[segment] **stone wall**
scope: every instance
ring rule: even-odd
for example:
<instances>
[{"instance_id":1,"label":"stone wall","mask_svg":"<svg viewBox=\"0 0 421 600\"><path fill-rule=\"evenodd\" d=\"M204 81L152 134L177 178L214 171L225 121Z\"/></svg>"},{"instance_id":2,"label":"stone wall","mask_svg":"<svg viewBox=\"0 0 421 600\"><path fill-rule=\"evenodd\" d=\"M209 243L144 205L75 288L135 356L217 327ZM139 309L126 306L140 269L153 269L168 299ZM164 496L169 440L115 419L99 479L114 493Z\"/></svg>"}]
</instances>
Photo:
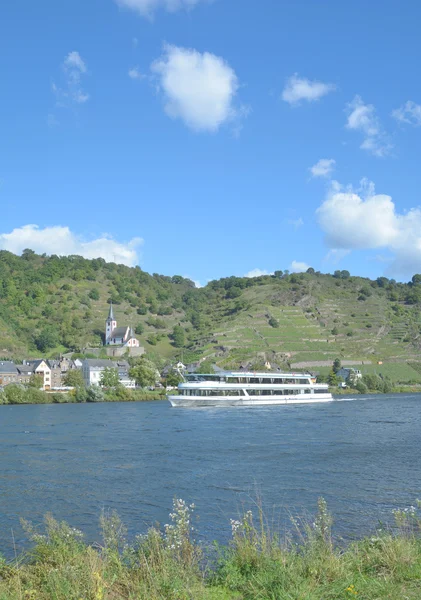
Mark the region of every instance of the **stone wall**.
<instances>
[{"instance_id":1,"label":"stone wall","mask_svg":"<svg viewBox=\"0 0 421 600\"><path fill-rule=\"evenodd\" d=\"M135 357L142 356L145 352L144 347L135 347L113 346L106 346L99 348L85 348L81 351L85 354L91 354L99 357L105 354L111 358L120 358L126 355L126 354L131 357Z\"/></svg>"}]
</instances>

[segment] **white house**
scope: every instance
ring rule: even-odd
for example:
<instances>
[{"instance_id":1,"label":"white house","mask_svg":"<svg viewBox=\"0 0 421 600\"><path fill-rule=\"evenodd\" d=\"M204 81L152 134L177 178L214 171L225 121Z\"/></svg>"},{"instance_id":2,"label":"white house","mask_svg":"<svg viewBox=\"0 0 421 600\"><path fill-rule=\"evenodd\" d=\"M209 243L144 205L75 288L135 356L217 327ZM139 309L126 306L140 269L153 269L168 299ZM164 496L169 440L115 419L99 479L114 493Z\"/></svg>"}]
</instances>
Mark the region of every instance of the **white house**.
<instances>
[{"instance_id":1,"label":"white house","mask_svg":"<svg viewBox=\"0 0 421 600\"><path fill-rule=\"evenodd\" d=\"M42 359L38 360L34 360L26 361L23 366L30 367L33 374L41 376L43 379L43 386L42 386L44 390L51 390L51 369L47 362Z\"/></svg>"},{"instance_id":2,"label":"white house","mask_svg":"<svg viewBox=\"0 0 421 600\"><path fill-rule=\"evenodd\" d=\"M128 372L129 366L126 361L116 362L109 359L84 359L82 363L82 373L86 387L95 386L99 386L101 381L101 374L106 368L111 369L117 369L120 383L127 388L135 388L135 381L129 378Z\"/></svg>"},{"instance_id":3,"label":"white house","mask_svg":"<svg viewBox=\"0 0 421 600\"><path fill-rule=\"evenodd\" d=\"M108 317L106 321L105 332L105 345L124 346L130 348L136 348L140 346L139 340L135 336L132 327L129 326L117 327L117 322L115 318L112 304L111 302Z\"/></svg>"}]
</instances>

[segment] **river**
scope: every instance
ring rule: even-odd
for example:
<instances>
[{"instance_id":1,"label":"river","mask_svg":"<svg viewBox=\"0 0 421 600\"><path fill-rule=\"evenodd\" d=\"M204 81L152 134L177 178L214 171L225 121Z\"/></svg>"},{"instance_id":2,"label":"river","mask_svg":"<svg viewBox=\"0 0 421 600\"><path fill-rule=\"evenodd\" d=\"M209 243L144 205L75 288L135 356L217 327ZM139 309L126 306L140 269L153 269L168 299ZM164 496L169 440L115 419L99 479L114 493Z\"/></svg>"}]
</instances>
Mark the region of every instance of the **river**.
<instances>
[{"instance_id":1,"label":"river","mask_svg":"<svg viewBox=\"0 0 421 600\"><path fill-rule=\"evenodd\" d=\"M392 509L412 505L421 495L421 395L383 395L348 399L328 404L226 409L173 409L167 402L0 406L0 553L11 554L14 540L18 550L25 546L26 538L18 520L23 517L39 524L47 511L83 530L91 541L98 539L98 519L102 509L116 509L132 534L145 532L147 526L156 522L167 523L174 495L196 504L199 537L224 541L230 534L229 518L237 518L241 510L252 507L257 495L262 498L267 515L282 529L289 524L289 514L313 513L319 496L324 496L335 519L335 534L350 537L369 532L380 520L390 522Z\"/></svg>"}]
</instances>

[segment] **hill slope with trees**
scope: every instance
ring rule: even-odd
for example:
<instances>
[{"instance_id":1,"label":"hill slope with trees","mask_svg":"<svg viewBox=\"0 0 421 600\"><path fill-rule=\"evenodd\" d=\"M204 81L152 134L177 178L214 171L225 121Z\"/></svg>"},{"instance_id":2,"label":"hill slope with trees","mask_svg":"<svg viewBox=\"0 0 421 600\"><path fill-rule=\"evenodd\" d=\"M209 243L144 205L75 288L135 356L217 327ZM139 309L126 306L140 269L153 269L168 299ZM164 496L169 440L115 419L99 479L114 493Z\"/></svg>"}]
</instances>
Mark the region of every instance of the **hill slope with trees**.
<instances>
[{"instance_id":1,"label":"hill slope with trees","mask_svg":"<svg viewBox=\"0 0 421 600\"><path fill-rule=\"evenodd\" d=\"M332 361L339 356L342 360L411 364L410 370L419 378L417 363L421 354L421 275L415 275L409 283L401 283L382 277L375 280L352 276L346 271L337 271L332 275L309 270L299 274L277 271L273 275L254 278L231 277L211 282L204 288L197 289L192 281L180 276L149 275L138 267L133 268L106 262L102 259L88 260L78 256L40 256L27 249L20 257L0 250L0 354L2 358L30 356L52 356L65 351L79 352L84 348L101 347L103 343L104 322L108 312L108 304L112 301L119 324L131 325L148 352L164 359L182 358L186 362L206 358L228 368L245 361L257 364L265 358L281 364L302 366Z\"/></svg>"}]
</instances>

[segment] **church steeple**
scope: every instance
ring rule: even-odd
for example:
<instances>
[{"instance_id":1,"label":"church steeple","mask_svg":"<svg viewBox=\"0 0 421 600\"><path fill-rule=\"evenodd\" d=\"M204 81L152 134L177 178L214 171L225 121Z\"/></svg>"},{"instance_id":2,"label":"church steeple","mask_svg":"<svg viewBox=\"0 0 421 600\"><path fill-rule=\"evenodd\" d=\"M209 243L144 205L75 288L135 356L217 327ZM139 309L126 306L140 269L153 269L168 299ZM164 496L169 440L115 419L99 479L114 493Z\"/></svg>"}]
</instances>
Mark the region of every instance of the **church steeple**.
<instances>
[{"instance_id":1,"label":"church steeple","mask_svg":"<svg viewBox=\"0 0 421 600\"><path fill-rule=\"evenodd\" d=\"M105 341L106 345L110 344L111 342L111 337L112 333L116 328L117 327L117 323L115 319L113 309L112 302L110 302L109 314L107 320L106 319L105 334Z\"/></svg>"},{"instance_id":2,"label":"church steeple","mask_svg":"<svg viewBox=\"0 0 421 600\"><path fill-rule=\"evenodd\" d=\"M108 319L106 320L110 321L114 321L115 320L113 310L113 306L111 301L110 304Z\"/></svg>"}]
</instances>

